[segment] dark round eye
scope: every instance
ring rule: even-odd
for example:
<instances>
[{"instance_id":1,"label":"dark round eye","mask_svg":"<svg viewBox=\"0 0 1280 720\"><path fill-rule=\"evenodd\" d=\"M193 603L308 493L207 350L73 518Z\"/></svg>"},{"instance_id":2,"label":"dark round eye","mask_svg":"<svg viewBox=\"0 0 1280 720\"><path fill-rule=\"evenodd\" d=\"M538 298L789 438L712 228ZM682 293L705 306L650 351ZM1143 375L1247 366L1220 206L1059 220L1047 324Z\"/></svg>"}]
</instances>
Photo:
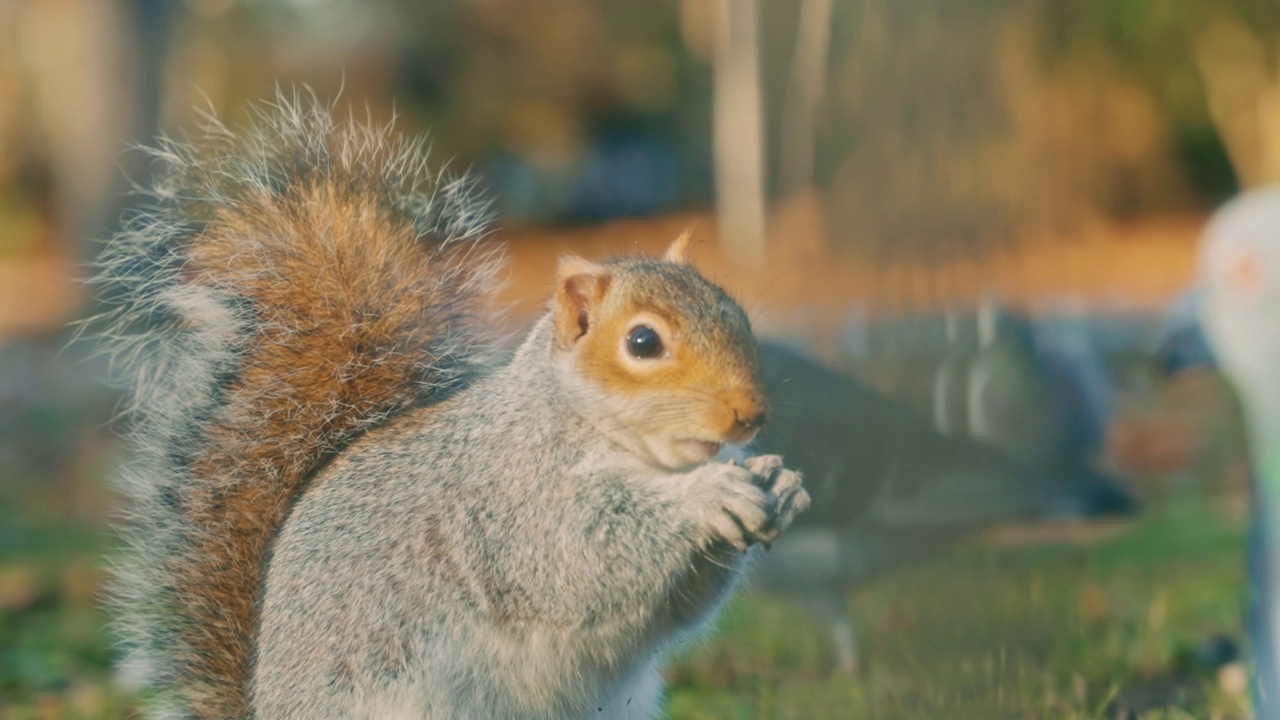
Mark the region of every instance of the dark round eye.
<instances>
[{"instance_id":1,"label":"dark round eye","mask_svg":"<svg viewBox=\"0 0 1280 720\"><path fill-rule=\"evenodd\" d=\"M646 325L639 325L630 331L627 338L628 350L632 356L641 359L651 359L660 356L664 350L660 335L651 327Z\"/></svg>"}]
</instances>

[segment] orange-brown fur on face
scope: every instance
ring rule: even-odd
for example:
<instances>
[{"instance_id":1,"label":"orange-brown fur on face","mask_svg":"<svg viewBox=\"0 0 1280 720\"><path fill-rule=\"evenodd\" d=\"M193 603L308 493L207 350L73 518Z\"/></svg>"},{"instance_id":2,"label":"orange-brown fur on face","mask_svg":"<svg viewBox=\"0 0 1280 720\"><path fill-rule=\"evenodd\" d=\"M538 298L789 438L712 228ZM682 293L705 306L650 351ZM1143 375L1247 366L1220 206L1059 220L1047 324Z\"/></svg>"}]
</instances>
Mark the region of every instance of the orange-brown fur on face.
<instances>
[{"instance_id":1,"label":"orange-brown fur on face","mask_svg":"<svg viewBox=\"0 0 1280 720\"><path fill-rule=\"evenodd\" d=\"M746 314L724 291L707 281L683 261L685 240L680 239L664 259L623 258L596 265L574 257L562 261L555 309L558 337L575 338L559 350L569 358L578 375L596 391L593 400L609 407L586 411L615 421L620 430L660 443L695 441L710 443L750 441L767 414L768 405L760 375L755 344ZM658 331L666 351L661 359L638 359L627 355L626 337L637 324L648 324ZM579 334L579 307L564 286L600 288L599 293L577 294L585 298L586 332ZM659 464L675 464L659 458Z\"/></svg>"}]
</instances>

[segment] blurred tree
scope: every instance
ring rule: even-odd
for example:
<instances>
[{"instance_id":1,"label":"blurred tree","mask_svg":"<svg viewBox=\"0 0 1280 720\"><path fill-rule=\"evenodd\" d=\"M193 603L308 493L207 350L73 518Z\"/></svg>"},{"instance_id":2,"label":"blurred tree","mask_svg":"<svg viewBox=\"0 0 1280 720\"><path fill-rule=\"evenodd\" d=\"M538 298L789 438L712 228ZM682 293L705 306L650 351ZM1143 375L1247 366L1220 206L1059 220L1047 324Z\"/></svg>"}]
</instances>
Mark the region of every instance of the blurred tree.
<instances>
[{"instance_id":1,"label":"blurred tree","mask_svg":"<svg viewBox=\"0 0 1280 720\"><path fill-rule=\"evenodd\" d=\"M705 204L710 190L711 89L707 69L680 47L680 4L618 0L453 0L431 3L408 0L382 0L398 9L406 26L424 29L410 38L399 71L398 97L430 124L435 144L471 166L495 186L500 211L510 220L555 223L659 212L689 203Z\"/></svg>"},{"instance_id":2,"label":"blurred tree","mask_svg":"<svg viewBox=\"0 0 1280 720\"><path fill-rule=\"evenodd\" d=\"M1058 32L1044 0L859 0L836 5L836 22L854 27L852 36L833 44L830 101L820 109L816 176L824 185L834 242L882 261L901 259L947 267L960 258L1007 252L1020 255L1025 244L1079 236L1103 218L1183 206L1187 185L1166 113L1153 89L1128 64L1082 43L1053 63L1045 63L1047 38ZM1073 43L1080 31L1067 30Z\"/></svg>"},{"instance_id":3,"label":"blurred tree","mask_svg":"<svg viewBox=\"0 0 1280 720\"><path fill-rule=\"evenodd\" d=\"M859 0L859 10L849 19L857 26L853 40L840 48L834 63L832 98L821 154L836 157L837 166L828 191L832 227L838 229L836 240L879 255L904 253L931 259L958 247L967 252L1010 235L1013 218L1008 178L1001 177L993 163L998 143L1009 122L999 83L999 21L1007 3L1000 0L960 0L944 3L915 0Z\"/></svg>"},{"instance_id":4,"label":"blurred tree","mask_svg":"<svg viewBox=\"0 0 1280 720\"><path fill-rule=\"evenodd\" d=\"M128 142L155 127L146 116L144 61L150 60L148 37L138 32L145 27L137 22L142 3L129 0L72 0L54 3L28 1L13 3L5 30L12 33L9 44L21 69L22 84L20 102L24 105L27 143L21 150L33 171L28 177L43 177L38 191L49 196L38 201L50 210L55 237L70 256L79 255L89 237L99 235L116 207L116 195L122 185L116 158Z\"/></svg>"},{"instance_id":5,"label":"blurred tree","mask_svg":"<svg viewBox=\"0 0 1280 720\"><path fill-rule=\"evenodd\" d=\"M1192 35L1192 45L1197 66L1205 85L1208 110L1220 133L1242 187L1254 187L1280 182L1280 6L1273 2L1215 2L1212 10L1205 10L1205 20Z\"/></svg>"},{"instance_id":6,"label":"blurred tree","mask_svg":"<svg viewBox=\"0 0 1280 720\"><path fill-rule=\"evenodd\" d=\"M803 189L813 182L817 106L823 100L827 76L834 0L801 0L795 42L787 101L783 104L780 132L779 188L783 194Z\"/></svg>"},{"instance_id":7,"label":"blurred tree","mask_svg":"<svg viewBox=\"0 0 1280 720\"><path fill-rule=\"evenodd\" d=\"M750 267L761 267L765 256L765 175L764 136L759 51L758 12L756 0L716 0L714 6L714 117L713 136L718 234L727 256Z\"/></svg>"}]
</instances>

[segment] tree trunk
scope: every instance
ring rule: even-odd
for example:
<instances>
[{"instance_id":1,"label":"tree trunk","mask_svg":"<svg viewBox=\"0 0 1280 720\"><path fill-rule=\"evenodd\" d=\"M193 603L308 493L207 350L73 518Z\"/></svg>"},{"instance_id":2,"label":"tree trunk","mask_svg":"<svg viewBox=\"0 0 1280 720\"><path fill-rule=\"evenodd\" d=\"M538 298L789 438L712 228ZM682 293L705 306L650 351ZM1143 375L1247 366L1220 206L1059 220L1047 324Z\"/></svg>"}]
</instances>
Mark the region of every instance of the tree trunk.
<instances>
[{"instance_id":1,"label":"tree trunk","mask_svg":"<svg viewBox=\"0 0 1280 720\"><path fill-rule=\"evenodd\" d=\"M765 205L763 124L758 49L757 0L714 0L715 6L713 150L714 154L718 236L727 257L746 267L761 268L765 258Z\"/></svg>"},{"instance_id":2,"label":"tree trunk","mask_svg":"<svg viewBox=\"0 0 1280 720\"><path fill-rule=\"evenodd\" d=\"M833 0L801 0L788 97L781 120L780 170L780 186L783 193L795 192L803 189L813 182L813 174L816 128L816 113L825 89Z\"/></svg>"}]
</instances>

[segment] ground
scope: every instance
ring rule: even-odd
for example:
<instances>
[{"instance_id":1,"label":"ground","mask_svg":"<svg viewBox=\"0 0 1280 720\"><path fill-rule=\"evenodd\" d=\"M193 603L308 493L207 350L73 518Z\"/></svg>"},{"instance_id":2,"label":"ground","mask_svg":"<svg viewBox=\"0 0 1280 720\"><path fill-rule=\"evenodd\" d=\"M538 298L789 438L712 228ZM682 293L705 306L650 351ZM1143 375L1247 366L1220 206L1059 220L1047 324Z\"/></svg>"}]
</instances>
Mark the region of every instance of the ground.
<instances>
[{"instance_id":1,"label":"ground","mask_svg":"<svg viewBox=\"0 0 1280 720\"><path fill-rule=\"evenodd\" d=\"M795 718L1099 718L1246 718L1244 697L1224 687L1213 669L1195 657L1214 636L1239 639L1243 582L1241 528L1209 502L1189 496L1086 543L1069 534L1060 540L1002 544L976 543L940 563L890 578L855 596L853 606L864 653L864 674L857 681L833 672L826 632L799 612L767 598L745 595L728 610L715 636L686 651L671 665L669 715L673 720ZM102 574L94 567L102 544L99 533L32 507L20 514L7 502L0 547L0 720L134 717L135 700L110 688L110 646L95 599Z\"/></svg>"},{"instance_id":2,"label":"ground","mask_svg":"<svg viewBox=\"0 0 1280 720\"><path fill-rule=\"evenodd\" d=\"M1194 657L1210 638L1220 634L1238 638L1243 578L1240 529L1206 507L1187 502L1096 544L1055 543L994 549L975 546L940 564L898 576L855 596L852 610L861 632L866 672L857 682L832 673L825 632L788 608L763 598L745 596L726 617L721 633L672 667L671 718L1063 718L1246 718L1243 696L1224 690L1215 674Z\"/></svg>"}]
</instances>

